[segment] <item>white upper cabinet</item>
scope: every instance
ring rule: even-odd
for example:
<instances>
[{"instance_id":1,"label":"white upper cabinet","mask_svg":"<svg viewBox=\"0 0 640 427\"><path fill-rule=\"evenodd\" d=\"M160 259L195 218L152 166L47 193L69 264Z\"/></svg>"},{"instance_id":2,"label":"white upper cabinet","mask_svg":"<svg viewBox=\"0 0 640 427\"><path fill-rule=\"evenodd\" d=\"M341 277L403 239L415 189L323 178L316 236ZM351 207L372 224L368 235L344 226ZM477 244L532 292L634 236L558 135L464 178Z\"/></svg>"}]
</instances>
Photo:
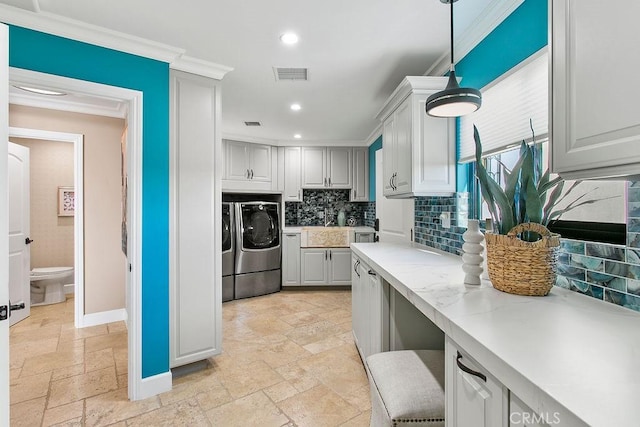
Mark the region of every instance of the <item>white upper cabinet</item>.
<instances>
[{"instance_id":1,"label":"white upper cabinet","mask_svg":"<svg viewBox=\"0 0 640 427\"><path fill-rule=\"evenodd\" d=\"M279 155L282 159L282 163L279 164L279 182L283 182L283 188L278 189L283 191L283 201L288 202L302 202L301 169L301 147L279 147Z\"/></svg>"},{"instance_id":2,"label":"white upper cabinet","mask_svg":"<svg viewBox=\"0 0 640 427\"><path fill-rule=\"evenodd\" d=\"M321 188L350 189L352 186L352 148L324 147L302 147L302 188Z\"/></svg>"},{"instance_id":3,"label":"white upper cabinet","mask_svg":"<svg viewBox=\"0 0 640 427\"><path fill-rule=\"evenodd\" d=\"M566 178L599 178L637 175L640 171L640 112L637 105L640 98L640 85L633 84L632 77L619 74L638 69L640 65L640 56L636 53L640 39L637 29L637 19L640 14L640 2L633 0L623 0L614 4L598 0L551 0L552 30L552 103L552 170Z\"/></svg>"},{"instance_id":4,"label":"white upper cabinet","mask_svg":"<svg viewBox=\"0 0 640 427\"><path fill-rule=\"evenodd\" d=\"M277 168L277 152L271 146L238 141L224 140L223 145L224 169L222 185L223 191L227 190L244 191L269 191L276 190L277 181L275 171Z\"/></svg>"},{"instance_id":5,"label":"white upper cabinet","mask_svg":"<svg viewBox=\"0 0 640 427\"><path fill-rule=\"evenodd\" d=\"M353 184L351 192L351 201L364 202L369 201L369 162L368 147L359 147L357 148L353 148Z\"/></svg>"},{"instance_id":6,"label":"white upper cabinet","mask_svg":"<svg viewBox=\"0 0 640 427\"><path fill-rule=\"evenodd\" d=\"M383 179L385 197L406 198L418 196L449 195L455 192L455 123L453 119L427 117L425 110L426 99L432 94L446 88L447 78L439 77L412 76L405 78L388 100L377 116L383 123L384 174Z\"/></svg>"}]
</instances>

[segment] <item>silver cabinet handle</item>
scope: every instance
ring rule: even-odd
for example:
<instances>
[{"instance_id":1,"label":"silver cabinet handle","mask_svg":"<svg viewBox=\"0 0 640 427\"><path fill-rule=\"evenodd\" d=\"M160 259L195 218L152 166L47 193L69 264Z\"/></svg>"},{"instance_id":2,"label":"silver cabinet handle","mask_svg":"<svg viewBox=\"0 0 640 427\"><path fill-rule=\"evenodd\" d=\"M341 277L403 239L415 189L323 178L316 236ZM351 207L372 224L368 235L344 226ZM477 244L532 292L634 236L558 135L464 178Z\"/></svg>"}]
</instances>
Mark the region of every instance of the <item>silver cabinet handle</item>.
<instances>
[{"instance_id":1,"label":"silver cabinet handle","mask_svg":"<svg viewBox=\"0 0 640 427\"><path fill-rule=\"evenodd\" d=\"M249 179L250 179L250 175L249 170L248 168L246 171L246 178Z\"/></svg>"},{"instance_id":2,"label":"silver cabinet handle","mask_svg":"<svg viewBox=\"0 0 640 427\"><path fill-rule=\"evenodd\" d=\"M324 185L326 188L327 184L327 180L325 176L324 181Z\"/></svg>"},{"instance_id":3,"label":"silver cabinet handle","mask_svg":"<svg viewBox=\"0 0 640 427\"><path fill-rule=\"evenodd\" d=\"M329 187L333 186L332 185L331 182L331 177L328 178Z\"/></svg>"},{"instance_id":4,"label":"silver cabinet handle","mask_svg":"<svg viewBox=\"0 0 640 427\"><path fill-rule=\"evenodd\" d=\"M325 260L329 259L328 258L328 254L326 253L329 252L325 250Z\"/></svg>"},{"instance_id":5,"label":"silver cabinet handle","mask_svg":"<svg viewBox=\"0 0 640 427\"><path fill-rule=\"evenodd\" d=\"M332 260L332 252L333 251L329 250L329 260Z\"/></svg>"},{"instance_id":6,"label":"silver cabinet handle","mask_svg":"<svg viewBox=\"0 0 640 427\"><path fill-rule=\"evenodd\" d=\"M300 200L301 199L300 190L298 190L298 199Z\"/></svg>"},{"instance_id":7,"label":"silver cabinet handle","mask_svg":"<svg viewBox=\"0 0 640 427\"><path fill-rule=\"evenodd\" d=\"M378 275L376 273L376 272L370 269L369 271L368 269L368 274L374 276Z\"/></svg>"},{"instance_id":8,"label":"silver cabinet handle","mask_svg":"<svg viewBox=\"0 0 640 427\"><path fill-rule=\"evenodd\" d=\"M251 178L252 180L254 176L254 172L252 168L251 170Z\"/></svg>"}]
</instances>

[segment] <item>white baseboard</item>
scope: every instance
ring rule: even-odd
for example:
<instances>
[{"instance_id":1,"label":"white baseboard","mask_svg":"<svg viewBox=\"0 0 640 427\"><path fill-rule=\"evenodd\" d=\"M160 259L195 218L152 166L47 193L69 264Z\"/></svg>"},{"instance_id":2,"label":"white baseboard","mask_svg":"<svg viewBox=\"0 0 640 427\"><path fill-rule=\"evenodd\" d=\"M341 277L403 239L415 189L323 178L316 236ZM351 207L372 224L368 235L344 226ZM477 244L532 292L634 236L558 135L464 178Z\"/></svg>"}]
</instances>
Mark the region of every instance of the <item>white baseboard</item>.
<instances>
[{"instance_id":1,"label":"white baseboard","mask_svg":"<svg viewBox=\"0 0 640 427\"><path fill-rule=\"evenodd\" d=\"M172 375L170 371L164 373L145 378L141 380L137 395L133 400L140 400L163 393L172 389Z\"/></svg>"},{"instance_id":2,"label":"white baseboard","mask_svg":"<svg viewBox=\"0 0 640 427\"><path fill-rule=\"evenodd\" d=\"M85 314L82 318L80 328L100 325L120 321L127 321L127 314L125 309L117 309L115 310L107 311L89 314Z\"/></svg>"},{"instance_id":3,"label":"white baseboard","mask_svg":"<svg viewBox=\"0 0 640 427\"><path fill-rule=\"evenodd\" d=\"M64 293L65 295L70 294L74 294L75 292L75 284L65 284L63 288L64 288Z\"/></svg>"}]
</instances>

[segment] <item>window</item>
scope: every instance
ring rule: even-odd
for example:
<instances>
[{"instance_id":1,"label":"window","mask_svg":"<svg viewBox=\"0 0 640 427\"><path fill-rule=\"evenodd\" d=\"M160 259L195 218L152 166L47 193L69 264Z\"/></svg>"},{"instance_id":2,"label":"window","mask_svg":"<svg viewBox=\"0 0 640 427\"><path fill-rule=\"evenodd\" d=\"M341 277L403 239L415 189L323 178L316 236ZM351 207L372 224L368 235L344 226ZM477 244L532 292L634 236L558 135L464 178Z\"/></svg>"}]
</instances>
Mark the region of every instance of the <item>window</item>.
<instances>
[{"instance_id":1,"label":"window","mask_svg":"<svg viewBox=\"0 0 640 427\"><path fill-rule=\"evenodd\" d=\"M547 170L549 153L548 144L548 56L545 49L529 58L499 79L483 88L483 106L477 113L460 118L459 123L460 147L459 157L461 163L475 161L475 145L473 139L473 125L477 126L483 145L485 168L503 186L502 165L510 171L519 157L519 146L523 140L528 143L534 141L529 119L535 131L537 161L541 171ZM556 210L565 209L579 197L578 203L588 200L601 200L567 211L557 220L549 224L549 228L567 238L622 244L626 242L626 186L624 181L582 181L556 206ZM480 218L490 218L486 204L482 203L477 184L472 192L476 216ZM574 181L565 181L563 194L573 186ZM474 167L468 169L473 175ZM474 175L469 182L476 180Z\"/></svg>"}]
</instances>

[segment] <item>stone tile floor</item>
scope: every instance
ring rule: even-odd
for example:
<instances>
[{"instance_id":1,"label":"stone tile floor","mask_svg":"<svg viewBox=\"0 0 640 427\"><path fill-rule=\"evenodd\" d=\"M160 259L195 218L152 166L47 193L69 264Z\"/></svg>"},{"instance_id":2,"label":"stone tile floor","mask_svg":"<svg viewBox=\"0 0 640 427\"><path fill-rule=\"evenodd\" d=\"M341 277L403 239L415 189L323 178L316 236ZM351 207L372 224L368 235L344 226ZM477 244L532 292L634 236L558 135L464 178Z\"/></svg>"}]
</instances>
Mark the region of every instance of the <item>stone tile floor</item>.
<instances>
[{"instance_id":1,"label":"stone tile floor","mask_svg":"<svg viewBox=\"0 0 640 427\"><path fill-rule=\"evenodd\" d=\"M370 404L367 377L353 342L351 332L351 291L331 290L327 291L285 291L271 295L223 303L223 353L211 359L206 369L174 379L172 391L139 402L129 402L127 398L127 331L123 322L75 330L73 324L74 301L70 297L66 303L32 308L30 317L10 328L10 369L11 426L237 426L369 426Z\"/></svg>"}]
</instances>

